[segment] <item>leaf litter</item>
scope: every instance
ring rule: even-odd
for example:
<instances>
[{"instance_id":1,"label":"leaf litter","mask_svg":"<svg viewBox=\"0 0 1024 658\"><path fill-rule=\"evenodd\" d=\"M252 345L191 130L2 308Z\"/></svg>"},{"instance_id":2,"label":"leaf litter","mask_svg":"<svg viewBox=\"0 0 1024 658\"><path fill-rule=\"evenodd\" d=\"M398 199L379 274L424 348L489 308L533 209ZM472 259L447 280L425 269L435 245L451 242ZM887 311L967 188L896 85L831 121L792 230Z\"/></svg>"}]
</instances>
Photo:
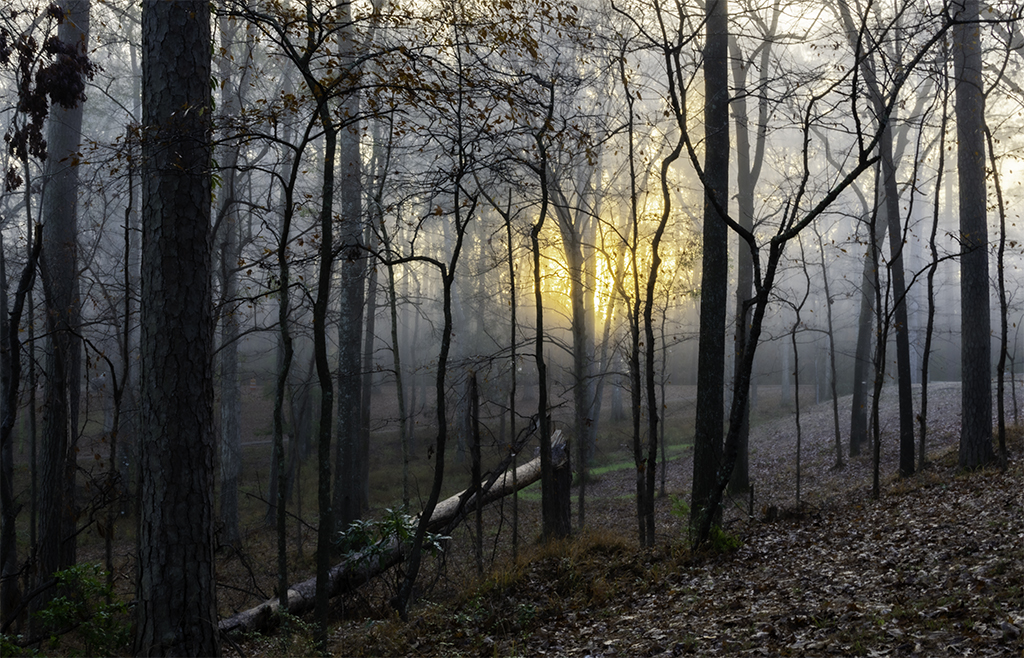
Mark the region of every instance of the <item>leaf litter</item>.
<instances>
[{"instance_id":1,"label":"leaf litter","mask_svg":"<svg viewBox=\"0 0 1024 658\"><path fill-rule=\"evenodd\" d=\"M959 428L959 388L947 385L934 391L928 453L936 457L924 471L902 481L890 475L896 471L895 411L891 404L883 408L882 498L870 499L871 459L848 459L845 469L833 469L830 405L824 404L805 412L804 504L798 509L793 502L795 450L791 419L779 419L752 429L751 467L759 502L752 516L739 501L726 513L725 530L741 540L740 547L723 553L689 551L682 520L668 515L672 502L659 498L660 541L654 550L638 549L631 501L622 499L632 485L632 473L607 476L589 487L593 497L586 531L565 542L534 546L516 563L510 561L483 580L446 601L420 604L410 625L381 617L344 622L333 636L337 655L552 656L934 656L1024 656L1024 471L1019 434L1013 441L1008 472L991 468L965 474L956 468L956 439ZM669 491L688 491L691 462L687 458L673 463Z\"/></svg>"}]
</instances>

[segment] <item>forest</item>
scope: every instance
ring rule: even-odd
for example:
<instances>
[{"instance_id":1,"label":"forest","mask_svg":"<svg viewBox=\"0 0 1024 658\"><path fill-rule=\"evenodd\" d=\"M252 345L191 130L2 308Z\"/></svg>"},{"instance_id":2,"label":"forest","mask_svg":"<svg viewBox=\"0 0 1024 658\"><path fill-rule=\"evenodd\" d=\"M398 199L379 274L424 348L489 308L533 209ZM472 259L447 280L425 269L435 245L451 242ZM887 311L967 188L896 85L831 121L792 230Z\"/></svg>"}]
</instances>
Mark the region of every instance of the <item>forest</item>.
<instances>
[{"instance_id":1,"label":"forest","mask_svg":"<svg viewBox=\"0 0 1024 658\"><path fill-rule=\"evenodd\" d=\"M1024 551L1018 339L1024 316L1024 234L1018 226L1024 195L1024 6L1012 0L578 0L13 0L0 8L0 165L0 643L4 655L890 655L1017 655L1024 647Z\"/></svg>"}]
</instances>

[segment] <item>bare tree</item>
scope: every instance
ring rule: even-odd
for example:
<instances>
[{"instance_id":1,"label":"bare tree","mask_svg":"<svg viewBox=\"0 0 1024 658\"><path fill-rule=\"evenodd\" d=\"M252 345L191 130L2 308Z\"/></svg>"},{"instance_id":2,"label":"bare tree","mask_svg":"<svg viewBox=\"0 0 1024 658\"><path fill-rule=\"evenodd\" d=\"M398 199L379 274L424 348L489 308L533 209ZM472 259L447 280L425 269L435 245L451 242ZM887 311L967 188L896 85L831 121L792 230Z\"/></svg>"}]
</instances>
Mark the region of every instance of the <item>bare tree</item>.
<instances>
[{"instance_id":1,"label":"bare tree","mask_svg":"<svg viewBox=\"0 0 1024 658\"><path fill-rule=\"evenodd\" d=\"M772 52L772 40L777 33L781 9L780 0L774 0L770 20L766 23L757 12L749 12L763 32L764 41L747 56L743 56L738 37L730 35L731 66L735 95L730 105L736 127L736 157L737 173L736 190L738 221L747 231L754 231L755 191L764 160L768 122L768 94L762 91L767 85ZM753 263L750 252L741 242L737 244L735 325L736 341L740 341L738 332L746 332L748 328L749 301L753 292ZM749 408L744 417L739 439L737 463L730 486L731 492L744 492L750 489L748 453L749 425ZM751 131L747 105L748 94L757 97L757 123ZM747 76L756 59L758 63L759 76L754 89L748 89ZM740 363L734 360L734 368ZM751 132L754 139L751 145Z\"/></svg>"}]
</instances>

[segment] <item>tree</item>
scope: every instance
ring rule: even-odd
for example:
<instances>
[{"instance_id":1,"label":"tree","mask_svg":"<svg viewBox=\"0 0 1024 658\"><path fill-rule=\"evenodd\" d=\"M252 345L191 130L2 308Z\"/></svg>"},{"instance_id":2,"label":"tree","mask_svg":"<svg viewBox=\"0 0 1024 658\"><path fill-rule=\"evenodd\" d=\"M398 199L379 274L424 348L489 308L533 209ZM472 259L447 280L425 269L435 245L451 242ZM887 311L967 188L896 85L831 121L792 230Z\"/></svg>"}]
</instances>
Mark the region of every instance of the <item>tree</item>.
<instances>
[{"instance_id":1,"label":"tree","mask_svg":"<svg viewBox=\"0 0 1024 658\"><path fill-rule=\"evenodd\" d=\"M83 101L67 108L54 107L47 121L47 158L44 166L41 217L43 228L42 278L46 305L46 372L44 398L41 504L39 508L40 570L43 578L74 565L76 560L76 530L75 485L81 380L80 298L78 288L77 227L78 166L83 110ZM68 0L63 3L64 18L58 31L58 39L83 57L88 51L89 0Z\"/></svg>"},{"instance_id":2,"label":"tree","mask_svg":"<svg viewBox=\"0 0 1024 658\"><path fill-rule=\"evenodd\" d=\"M728 271L728 228L720 213L728 207L730 150L728 116L729 89L728 70L728 0L713 0L707 4L707 13L704 70L705 74L704 217L697 403L691 507L691 526L703 525L706 515L718 513L709 502L722 468L722 453L725 371L724 366ZM746 317L746 310L739 317Z\"/></svg>"},{"instance_id":3,"label":"tree","mask_svg":"<svg viewBox=\"0 0 1024 658\"><path fill-rule=\"evenodd\" d=\"M338 329L339 353L337 395L338 435L333 504L336 528L342 530L362 515L362 502L366 486L362 479L365 472L362 464L368 451L363 446L361 342L364 316L366 254L363 243L364 227L362 204L362 168L360 152L361 125L359 97L354 89L358 87L361 72L360 45L357 41L351 2L345 1L338 4L338 54L343 70L344 85L352 90L342 96L339 110L337 146L338 168L336 187L340 207L338 249L341 294Z\"/></svg>"},{"instance_id":4,"label":"tree","mask_svg":"<svg viewBox=\"0 0 1024 658\"><path fill-rule=\"evenodd\" d=\"M143 54L142 96L144 141L141 331L141 450L138 533L138 580L136 590L134 652L140 655L218 655L213 550L213 486L214 464L210 216L211 180L210 164L211 44L209 3L193 0L144 3L142 16Z\"/></svg>"},{"instance_id":5,"label":"tree","mask_svg":"<svg viewBox=\"0 0 1024 658\"><path fill-rule=\"evenodd\" d=\"M780 261L788 243L824 212L865 172L878 162L879 157L873 154L882 138L881 132L898 99L899 92L906 82L908 73L917 69L920 62L949 29L949 23L941 23L935 31L926 33L892 85L874 131L867 131L861 122L856 122L855 147L844 166L830 174L831 180L819 196L808 187L813 174L809 162L812 134L821 128L818 105L837 102L829 96L843 88L842 99L852 101L852 111L857 117L860 79L843 66L840 79L807 96L806 105L800 109L800 172L793 184L792 195L784 198L777 227L767 242L767 257L762 269L758 237L745 229L729 216L727 206L717 205L718 216L750 247L754 263L755 289L749 334L738 347L737 356L742 362L737 370L722 463L708 497L707 512L702 515L694 536L694 542L699 545L709 539L712 526L737 458L739 429L749 401L750 376L770 294L774 287ZM680 116L677 108L686 107L673 99L673 108L680 117L679 126L683 133L690 162L706 190L710 184L690 135L684 113ZM679 69L670 55L666 60L669 78ZM713 203L718 202L712 195L705 195Z\"/></svg>"},{"instance_id":6,"label":"tree","mask_svg":"<svg viewBox=\"0 0 1024 658\"><path fill-rule=\"evenodd\" d=\"M542 474L542 525L544 538L568 537L571 529L569 491L566 483L556 476L552 458L551 423L549 408L547 362L544 353L544 304L542 290L540 237L548 212L550 201L549 186L550 182L547 134L553 123L556 87L555 81L544 82L536 80L547 96L544 107L546 115L534 135L539 161L537 169L542 194L541 205L537 220L530 230L533 266L534 296L536 318L535 345L535 358L538 380L538 426L540 434L540 454Z\"/></svg>"},{"instance_id":7,"label":"tree","mask_svg":"<svg viewBox=\"0 0 1024 658\"><path fill-rule=\"evenodd\" d=\"M935 275L939 261L936 237L939 229L940 199L946 163L946 128L948 116L949 94L949 81L943 70L940 80L942 91L940 98L941 108L938 148L931 227L929 235L929 250L931 258L926 277L927 284L926 293L927 305L926 316L925 339L921 357L921 394L919 420L918 470L923 470L927 462L926 458L929 379L929 371L935 325L936 306L935 301ZM938 58L943 68L948 60L948 44L944 44L942 55Z\"/></svg>"},{"instance_id":8,"label":"tree","mask_svg":"<svg viewBox=\"0 0 1024 658\"><path fill-rule=\"evenodd\" d=\"M994 459L992 444L992 415L990 321L990 298L988 268L987 204L984 137L985 105L982 76L980 6L979 0L955 0L952 4L954 22L953 35L954 74L956 83L954 108L957 126L957 156L961 253L961 336L962 418L958 464L964 468L975 468Z\"/></svg>"},{"instance_id":9,"label":"tree","mask_svg":"<svg viewBox=\"0 0 1024 658\"><path fill-rule=\"evenodd\" d=\"M0 459L2 463L0 470L0 504L2 508L0 535L0 546L3 555L0 576L0 618L5 626L13 621L12 617L16 612L21 594L18 585L18 577L16 524L19 507L14 500L13 477L13 431L15 422L19 387L21 380L21 344L18 329L27 298L34 282L42 243L41 230L37 227L32 254L20 275L12 306L7 296L6 257L4 253L0 254L0 354L4 357L0 363L0 390L4 396L0 400ZM3 246L0 236L0 253Z\"/></svg>"},{"instance_id":10,"label":"tree","mask_svg":"<svg viewBox=\"0 0 1024 658\"><path fill-rule=\"evenodd\" d=\"M767 93L758 93L758 116L754 134L754 149L752 153L747 102L747 75L756 57L760 57L757 89L763 89L767 86L772 48L772 38L776 35L781 11L780 1L773 3L770 23L766 25L756 14L751 12L763 28L765 41L748 57L744 58L738 39L734 36L730 37L730 45L733 81L736 91L735 97L730 104L736 126L737 202L738 221L747 231L754 231L755 191L764 160L769 105ZM736 285L736 344L742 342L739 332L746 332L748 328L749 303L753 290L753 264L750 252L742 243L738 243ZM733 492L744 492L750 489L748 452L749 409L744 417L739 439L740 443L737 462L729 489ZM734 359L734 368L740 362Z\"/></svg>"},{"instance_id":11,"label":"tree","mask_svg":"<svg viewBox=\"0 0 1024 658\"><path fill-rule=\"evenodd\" d=\"M8 153L17 164L8 164L4 173L5 192L14 192L29 177L30 157L45 162L49 151L42 132L52 104L56 111L71 111L65 130L51 121L46 127L58 138L56 151L65 159L63 165L51 163L49 172L59 179L52 200L60 190L66 194L64 201L75 198L77 181L72 155L76 150L86 78L91 77L95 70L86 53L85 37L88 25L88 3L72 5L74 13L66 17L62 8L55 4L35 11L12 9L0 12L0 67L13 69L18 101L15 115L5 134ZM32 314L32 289L44 239L40 227L32 227L32 187L25 186L26 235L30 253L18 281L13 300L8 300L6 255L0 265L0 353L0 395L0 505L2 512L0 527L0 616L5 624L11 622L18 599L16 521L20 505L15 503L13 485L13 439L21 375L20 321L27 301ZM53 449L48 463L56 474L48 491L61 503L47 518L47 529L57 540L45 553L48 562L73 560L75 528L72 498L66 497L69 487L73 497L74 458L68 459L70 430L52 427ZM57 261L74 253L75 225L72 203L71 211L55 221L50 241ZM62 366L61 356L77 362L70 323L77 320L73 299L54 320L62 331L59 338L72 354L58 353L53 366ZM63 401L77 393L79 382L64 379L65 372L54 372L52 393ZM59 275L59 282L52 279L46 289L74 290L75 271L72 262L70 275L59 261L52 272ZM33 494L35 490L34 406L33 402ZM57 36L50 32L54 22L62 23ZM30 531L35 549L35 527ZM35 337L29 321L29 339ZM29 396L34 402L34 384Z\"/></svg>"},{"instance_id":12,"label":"tree","mask_svg":"<svg viewBox=\"0 0 1024 658\"><path fill-rule=\"evenodd\" d=\"M855 23L847 0L838 3L838 11L848 38L857 52L866 51L858 63L876 116L882 125L880 147L882 188L880 194L886 225L876 229L876 239L872 248L880 246L881 236L888 228L890 251L888 267L894 306L893 310L897 352L897 372L900 432L900 474L907 477L914 472L914 425L909 338L909 325L906 306L907 289L903 261L903 249L904 239L901 222L897 173L897 153L894 138L895 113L885 114L887 101L876 75L881 53L874 43L865 39L865 33L857 27L868 19L860 16L860 22ZM876 366L876 392L880 390L880 361ZM871 281L877 284L877 268ZM879 342L885 340L885 334L880 332ZM894 30L900 31L898 24ZM855 405L855 414L859 405Z\"/></svg>"},{"instance_id":13,"label":"tree","mask_svg":"<svg viewBox=\"0 0 1024 658\"><path fill-rule=\"evenodd\" d=\"M823 238L819 227L816 222L812 227L815 233L821 259L821 279L825 296L826 319L827 325L826 331L828 343L830 393L833 410L833 418L836 458L833 468L842 470L844 463L840 425L839 400L837 381L835 332L833 317L833 307L834 299L830 287L829 269L827 263Z\"/></svg>"},{"instance_id":14,"label":"tree","mask_svg":"<svg viewBox=\"0 0 1024 658\"><path fill-rule=\"evenodd\" d=\"M220 365L220 522L223 528L223 543L235 547L240 542L238 499L238 480L241 473L241 396L238 366L239 311L236 298L238 294L238 264L241 254L240 226L242 218L239 211L241 182L238 173L240 145L231 143L231 136L226 134L224 142L218 149L218 163L221 168L221 183L218 193L218 209L214 232L219 261L218 276L220 287L219 314L221 339L218 354ZM219 108L226 119L238 116L248 85L248 72L251 63L241 59L241 74L237 81L231 81L231 74L237 65L234 55L238 30L237 21L227 16L220 16L219 23L221 40L218 71L221 82Z\"/></svg>"}]
</instances>

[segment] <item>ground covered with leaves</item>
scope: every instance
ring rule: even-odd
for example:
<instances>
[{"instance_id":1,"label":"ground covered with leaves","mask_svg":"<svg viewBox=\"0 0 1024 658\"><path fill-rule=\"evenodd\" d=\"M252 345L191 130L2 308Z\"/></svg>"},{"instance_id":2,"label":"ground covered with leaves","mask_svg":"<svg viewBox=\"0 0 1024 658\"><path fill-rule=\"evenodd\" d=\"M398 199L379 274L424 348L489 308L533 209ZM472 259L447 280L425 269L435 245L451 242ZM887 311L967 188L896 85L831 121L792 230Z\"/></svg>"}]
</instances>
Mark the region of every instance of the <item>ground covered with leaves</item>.
<instances>
[{"instance_id":1,"label":"ground covered with leaves","mask_svg":"<svg viewBox=\"0 0 1024 658\"><path fill-rule=\"evenodd\" d=\"M584 535L568 542L538 548L520 562L497 572L451 604L422 606L408 626L395 621L351 622L336 638L339 653L357 655L561 655L573 656L740 655L920 655L925 656L1022 655L1024 620L1024 519L1021 508L1023 474L1018 464L1005 474L993 469L958 475L953 453L916 478L890 485L880 500L848 505L838 501L805 513L784 512L774 522L756 521L737 529L738 548L690 554L684 546L667 543L650 552L639 551L628 541L608 533Z\"/></svg>"},{"instance_id":2,"label":"ground covered with leaves","mask_svg":"<svg viewBox=\"0 0 1024 658\"><path fill-rule=\"evenodd\" d=\"M870 498L870 458L850 462L841 470L832 468L826 432L815 435L815 422L828 426L828 411L805 427L804 499L799 507L793 503L792 433L784 420L760 427L753 467L763 488L753 516L735 505L715 548L690 552L681 520L670 515L671 499L658 502L663 535L654 550L640 550L635 543L629 501L615 494L615 504L601 505L602 491L628 490L630 476L604 478L594 491L593 528L565 542L527 547L518 560L497 564L488 576L447 599L422 600L406 625L383 613L341 622L331 638L336 655L536 656L643 656L714 655L1019 656L1024 654L1024 473L1021 461L1012 458L1007 472L991 468L965 474L956 468L955 419L937 420L929 467L911 478L894 479L894 450L883 451L884 482L879 500ZM688 460L678 460L675 476L685 478ZM1019 439L1013 439L1014 453L1019 454Z\"/></svg>"}]
</instances>

